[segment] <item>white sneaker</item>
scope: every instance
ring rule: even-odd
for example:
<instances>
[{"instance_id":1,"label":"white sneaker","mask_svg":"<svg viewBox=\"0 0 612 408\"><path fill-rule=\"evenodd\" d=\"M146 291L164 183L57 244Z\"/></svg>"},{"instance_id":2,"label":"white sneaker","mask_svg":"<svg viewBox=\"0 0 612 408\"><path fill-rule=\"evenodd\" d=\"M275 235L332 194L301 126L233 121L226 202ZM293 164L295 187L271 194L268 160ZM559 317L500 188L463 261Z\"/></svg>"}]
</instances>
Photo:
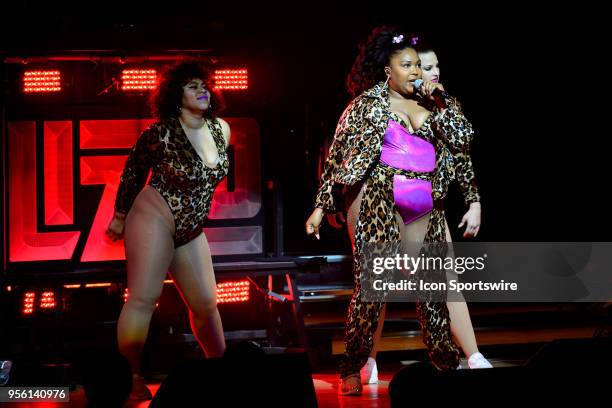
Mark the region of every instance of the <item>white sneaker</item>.
<instances>
[{"instance_id":1,"label":"white sneaker","mask_svg":"<svg viewBox=\"0 0 612 408\"><path fill-rule=\"evenodd\" d=\"M361 368L360 373L361 380L362 384L378 384L378 373L376 361L373 357L369 357L365 365Z\"/></svg>"},{"instance_id":2,"label":"white sneaker","mask_svg":"<svg viewBox=\"0 0 612 408\"><path fill-rule=\"evenodd\" d=\"M493 368L492 364L480 353L478 352L471 355L468 360L468 367L471 369L478 369Z\"/></svg>"}]
</instances>

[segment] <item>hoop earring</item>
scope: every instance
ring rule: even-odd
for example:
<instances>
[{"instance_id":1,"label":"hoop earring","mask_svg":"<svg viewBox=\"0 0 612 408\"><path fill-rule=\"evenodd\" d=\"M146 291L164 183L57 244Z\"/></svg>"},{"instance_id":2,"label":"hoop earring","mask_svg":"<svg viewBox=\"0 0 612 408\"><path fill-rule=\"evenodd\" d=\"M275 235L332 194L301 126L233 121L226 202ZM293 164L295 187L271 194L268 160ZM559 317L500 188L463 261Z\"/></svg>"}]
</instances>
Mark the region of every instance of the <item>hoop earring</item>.
<instances>
[{"instance_id":1,"label":"hoop earring","mask_svg":"<svg viewBox=\"0 0 612 408\"><path fill-rule=\"evenodd\" d=\"M390 75L387 75L387 78L381 90L381 94L386 91L388 94L389 90L389 87Z\"/></svg>"}]
</instances>

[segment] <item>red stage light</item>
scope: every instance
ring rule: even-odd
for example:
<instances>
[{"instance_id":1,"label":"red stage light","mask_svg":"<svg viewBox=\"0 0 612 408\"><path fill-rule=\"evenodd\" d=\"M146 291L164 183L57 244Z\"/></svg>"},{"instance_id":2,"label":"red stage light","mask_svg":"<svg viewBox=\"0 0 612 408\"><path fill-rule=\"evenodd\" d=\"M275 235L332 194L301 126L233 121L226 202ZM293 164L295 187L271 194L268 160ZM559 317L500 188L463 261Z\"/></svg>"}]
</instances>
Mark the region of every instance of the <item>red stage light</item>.
<instances>
[{"instance_id":1,"label":"red stage light","mask_svg":"<svg viewBox=\"0 0 612 408\"><path fill-rule=\"evenodd\" d=\"M25 71L23 75L24 88L23 89L25 93L42 93L57 92L61 91L61 82L60 84L61 76L60 71L55 70L53 71Z\"/></svg>"},{"instance_id":2,"label":"red stage light","mask_svg":"<svg viewBox=\"0 0 612 408\"><path fill-rule=\"evenodd\" d=\"M231 303L248 302L250 298L249 289L250 284L248 280L242 280L240 281L230 281L224 282L217 284L217 303Z\"/></svg>"},{"instance_id":3,"label":"red stage light","mask_svg":"<svg viewBox=\"0 0 612 408\"><path fill-rule=\"evenodd\" d=\"M86 288L106 287L110 287L111 285L111 283L109 282L105 283L98 283L86 284L85 287Z\"/></svg>"},{"instance_id":4,"label":"red stage light","mask_svg":"<svg viewBox=\"0 0 612 408\"><path fill-rule=\"evenodd\" d=\"M25 294L24 292L23 303L23 308L22 310L23 314L32 314L33 312L34 305L35 301L35 292L26 292Z\"/></svg>"},{"instance_id":5,"label":"red stage light","mask_svg":"<svg viewBox=\"0 0 612 408\"><path fill-rule=\"evenodd\" d=\"M40 307L42 309L52 309L56 307L55 296L54 292L50 291L46 291L48 292L43 292L41 296Z\"/></svg>"},{"instance_id":6,"label":"red stage light","mask_svg":"<svg viewBox=\"0 0 612 408\"><path fill-rule=\"evenodd\" d=\"M225 70L216 70L214 75L215 85L215 89L222 90L248 90L248 70L244 69L227 69Z\"/></svg>"},{"instance_id":7,"label":"red stage light","mask_svg":"<svg viewBox=\"0 0 612 408\"><path fill-rule=\"evenodd\" d=\"M155 89L157 86L157 71L154 69L131 69L122 71L122 91L149 91Z\"/></svg>"}]
</instances>

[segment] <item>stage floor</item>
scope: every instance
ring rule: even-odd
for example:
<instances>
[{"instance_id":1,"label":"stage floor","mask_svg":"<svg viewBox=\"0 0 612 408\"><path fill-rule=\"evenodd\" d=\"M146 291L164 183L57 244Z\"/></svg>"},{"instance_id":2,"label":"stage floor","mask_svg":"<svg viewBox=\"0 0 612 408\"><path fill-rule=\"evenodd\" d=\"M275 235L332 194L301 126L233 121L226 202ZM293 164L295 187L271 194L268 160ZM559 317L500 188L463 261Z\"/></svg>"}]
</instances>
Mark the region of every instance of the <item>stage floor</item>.
<instances>
[{"instance_id":1,"label":"stage floor","mask_svg":"<svg viewBox=\"0 0 612 408\"><path fill-rule=\"evenodd\" d=\"M337 396L339 379L337 371L338 354L342 351L341 338L332 338L332 353L336 358L315 370L313 380L319 407L325 408L376 407L390 407L388 385L396 372L424 356L422 342L419 337L413 334L396 336L391 333L385 333L381 342L380 351L377 358L380 384L364 386L364 393L358 397L347 397ZM544 345L555 339L587 339L592 337L598 327L591 324L570 325L567 321L567 326L562 328L558 327L541 328L529 327L508 329L504 328L481 330L476 332L481 351L495 367L504 367L522 365ZM87 403L83 389L78 385L70 394L70 404L48 403L29 404L23 403L0 404L0 406L14 407L85 407ZM157 392L165 376L161 373L146 383L153 394ZM150 401L126 403L125 408L148 408ZM467 367L466 359L462 359L462 367Z\"/></svg>"},{"instance_id":2,"label":"stage floor","mask_svg":"<svg viewBox=\"0 0 612 408\"><path fill-rule=\"evenodd\" d=\"M339 378L337 373L330 370L312 375L319 408L351 408L355 407L372 408L385 408L390 406L388 391L388 386L395 373L401 368L410 364L415 361L391 361L387 363L379 364L379 384L364 385L364 390L362 396L338 396L338 389ZM15 408L23 408L27 407L38 408L65 407L86 407L87 403L83 388L79 387L70 393L70 403L36 403L15 403L0 405ZM491 359L492 364L496 367L504 367L522 363L522 361L514 360L515 361ZM128 401L123 407L128 408L147 408L151 401L132 402ZM147 382L148 387L154 395L160 387L161 380ZM465 358L462 362L462 367L466 366Z\"/></svg>"}]
</instances>

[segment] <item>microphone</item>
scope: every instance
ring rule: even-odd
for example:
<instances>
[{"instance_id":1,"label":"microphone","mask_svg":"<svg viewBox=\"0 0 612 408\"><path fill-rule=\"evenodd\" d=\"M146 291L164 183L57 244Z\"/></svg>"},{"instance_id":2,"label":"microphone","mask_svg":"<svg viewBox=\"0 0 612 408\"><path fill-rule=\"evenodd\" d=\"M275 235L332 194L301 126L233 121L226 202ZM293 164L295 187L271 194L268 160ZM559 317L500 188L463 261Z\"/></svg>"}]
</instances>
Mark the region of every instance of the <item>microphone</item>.
<instances>
[{"instance_id":1,"label":"microphone","mask_svg":"<svg viewBox=\"0 0 612 408\"><path fill-rule=\"evenodd\" d=\"M445 99L449 99L450 95L445 91L439 89L435 89L432 93L433 96ZM424 82L422 79L417 79L414 81L414 85L418 92L420 89Z\"/></svg>"}]
</instances>

